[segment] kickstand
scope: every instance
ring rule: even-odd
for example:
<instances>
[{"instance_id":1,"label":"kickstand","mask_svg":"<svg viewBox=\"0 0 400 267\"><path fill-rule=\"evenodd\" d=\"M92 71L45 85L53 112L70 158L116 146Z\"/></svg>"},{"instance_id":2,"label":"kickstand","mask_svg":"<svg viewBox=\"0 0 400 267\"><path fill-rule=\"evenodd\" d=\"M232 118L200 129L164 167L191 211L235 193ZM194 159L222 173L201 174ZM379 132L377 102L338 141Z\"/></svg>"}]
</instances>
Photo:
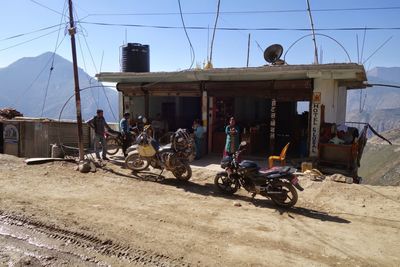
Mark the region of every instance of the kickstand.
<instances>
[{"instance_id":1,"label":"kickstand","mask_svg":"<svg viewBox=\"0 0 400 267\"><path fill-rule=\"evenodd\" d=\"M253 202L256 195L256 193L252 193L251 198L251 202Z\"/></svg>"},{"instance_id":2,"label":"kickstand","mask_svg":"<svg viewBox=\"0 0 400 267\"><path fill-rule=\"evenodd\" d=\"M157 179L159 180L163 180L159 178L163 177L161 176L164 170L163 168L160 173L161 174L159 174Z\"/></svg>"}]
</instances>

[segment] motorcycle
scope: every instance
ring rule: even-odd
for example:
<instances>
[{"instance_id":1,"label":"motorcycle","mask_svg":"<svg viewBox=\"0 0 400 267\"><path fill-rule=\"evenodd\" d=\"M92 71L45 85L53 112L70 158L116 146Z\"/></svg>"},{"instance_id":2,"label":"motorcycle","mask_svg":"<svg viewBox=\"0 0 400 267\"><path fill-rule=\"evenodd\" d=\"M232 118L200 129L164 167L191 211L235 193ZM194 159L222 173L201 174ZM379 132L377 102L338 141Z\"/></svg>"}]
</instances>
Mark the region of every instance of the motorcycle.
<instances>
[{"instance_id":1,"label":"motorcycle","mask_svg":"<svg viewBox=\"0 0 400 267\"><path fill-rule=\"evenodd\" d=\"M110 155L114 155L118 153L119 149L122 149L123 144L124 140L124 136L119 132L112 133L106 132L105 135L107 146L107 154ZM137 127L133 127L129 130L132 136L132 140L135 140L139 134L139 131Z\"/></svg>"},{"instance_id":2,"label":"motorcycle","mask_svg":"<svg viewBox=\"0 0 400 267\"><path fill-rule=\"evenodd\" d=\"M127 150L128 154L125 160L126 167L134 171L138 171L139 172L144 170L151 166L156 169L162 170L161 174L165 170L171 171L178 180L187 181L191 178L192 172L188 158L193 154L192 149L193 151L192 143L188 134L182 129L178 129L171 137L171 143L160 147L159 143L149 135L149 127L145 127L143 131L136 140L136 144Z\"/></svg>"},{"instance_id":3,"label":"motorcycle","mask_svg":"<svg viewBox=\"0 0 400 267\"><path fill-rule=\"evenodd\" d=\"M221 168L225 169L225 171L217 173L214 180L214 183L220 191L226 194L233 194L241 187L242 187L252 194L253 199L257 193L270 199L277 205L281 207L291 207L295 205L298 199L298 195L296 189L300 191L304 190L299 183L298 179L295 174L296 169L287 166L281 167L274 167L270 169L262 170L260 168L254 161L245 160L240 162L238 159L241 153L244 151L247 144L246 142L241 142L238 151L223 158L221 162Z\"/></svg>"}]
</instances>

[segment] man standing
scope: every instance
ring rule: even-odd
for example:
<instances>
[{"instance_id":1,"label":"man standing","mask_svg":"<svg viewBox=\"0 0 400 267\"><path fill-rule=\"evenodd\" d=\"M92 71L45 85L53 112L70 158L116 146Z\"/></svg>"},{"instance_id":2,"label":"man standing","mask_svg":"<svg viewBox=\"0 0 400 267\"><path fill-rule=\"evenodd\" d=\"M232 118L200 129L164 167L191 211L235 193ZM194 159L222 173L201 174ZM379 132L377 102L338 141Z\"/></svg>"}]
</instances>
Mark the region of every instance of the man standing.
<instances>
[{"instance_id":1,"label":"man standing","mask_svg":"<svg viewBox=\"0 0 400 267\"><path fill-rule=\"evenodd\" d=\"M132 137L130 131L130 127L129 123L130 113L126 112L120 122L120 131L123 137L122 151L123 151L125 157L127 156L126 151L127 149L130 145L132 141Z\"/></svg>"},{"instance_id":2,"label":"man standing","mask_svg":"<svg viewBox=\"0 0 400 267\"><path fill-rule=\"evenodd\" d=\"M106 122L103 116L103 110L99 109L97 111L97 115L92 118L91 120L87 121L87 124L93 129L95 133L94 140L94 147L97 159L100 159L99 148L99 142L101 143L102 149L102 159L105 160L109 160L106 156L107 152L107 146L105 136L105 129L106 129L111 132L114 132Z\"/></svg>"},{"instance_id":3,"label":"man standing","mask_svg":"<svg viewBox=\"0 0 400 267\"><path fill-rule=\"evenodd\" d=\"M195 141L196 153L195 159L200 159L202 154L202 146L204 133L204 129L201 124L199 120L196 119L193 124L194 137Z\"/></svg>"}]
</instances>

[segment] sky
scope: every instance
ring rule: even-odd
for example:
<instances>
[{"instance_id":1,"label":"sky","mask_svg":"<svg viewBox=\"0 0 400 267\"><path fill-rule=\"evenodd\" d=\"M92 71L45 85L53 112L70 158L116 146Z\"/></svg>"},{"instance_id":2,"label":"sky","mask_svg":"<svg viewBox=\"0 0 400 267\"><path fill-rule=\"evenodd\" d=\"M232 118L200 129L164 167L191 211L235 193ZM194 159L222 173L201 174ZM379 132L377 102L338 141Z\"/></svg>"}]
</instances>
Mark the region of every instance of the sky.
<instances>
[{"instance_id":1,"label":"sky","mask_svg":"<svg viewBox=\"0 0 400 267\"><path fill-rule=\"evenodd\" d=\"M120 48L125 42L148 44L150 48L150 71L175 71L189 68L192 62L189 44L183 29L179 9L178 0L76 0L73 1L78 30L77 41L78 65L93 76L99 72L120 72ZM249 66L253 67L265 65L263 50L270 45L277 43L282 45L286 54L285 60L289 64L311 64L314 59L314 50L311 36L302 37L311 33L306 0L221 0L219 18L217 28L237 28L231 31L216 29L213 51L213 67L246 67L248 34L251 33ZM400 1L393 0L347 0L325 1L310 0L313 19L317 34L316 39L318 50L323 54L322 63L349 62L348 53L352 62L362 62L376 52L364 65L367 70L377 66L385 67L400 66ZM68 20L65 0L14 0L3 1L0 11L0 22L3 26L0 30L0 68L5 67L22 57L33 57L48 51L55 52L65 58L71 60L71 44L66 25ZM180 0L186 27L203 27L204 29L187 29L195 54L194 66L202 66L207 59L215 20L218 0ZM97 25L92 23L122 24L154 26L172 26L178 29L163 29L148 27L118 26ZM321 29L358 28L360 30L323 30ZM395 29L363 30L366 28L399 28ZM254 30L258 28L278 28L281 30ZM50 26L54 26L46 30L36 31Z\"/></svg>"}]
</instances>

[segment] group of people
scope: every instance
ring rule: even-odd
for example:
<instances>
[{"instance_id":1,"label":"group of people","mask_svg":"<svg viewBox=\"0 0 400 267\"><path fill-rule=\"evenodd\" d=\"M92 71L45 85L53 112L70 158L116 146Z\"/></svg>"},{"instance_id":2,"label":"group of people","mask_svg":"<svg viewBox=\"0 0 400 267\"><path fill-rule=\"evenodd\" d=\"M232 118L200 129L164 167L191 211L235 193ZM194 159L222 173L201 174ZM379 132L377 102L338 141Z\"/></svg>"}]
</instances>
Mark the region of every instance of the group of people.
<instances>
[{"instance_id":1,"label":"group of people","mask_svg":"<svg viewBox=\"0 0 400 267\"><path fill-rule=\"evenodd\" d=\"M103 110L99 109L94 117L86 122L93 129L95 133L93 141L94 141L94 147L97 160L98 159L108 160L107 155L107 145L105 135L105 131L114 132L105 120ZM239 128L236 124L235 118L231 117L228 124L225 129L226 137L226 142L224 151L224 155L237 151L239 144L239 139L240 133ZM127 148L132 144L132 138L130 120L130 113L125 112L119 124L120 132L123 138L122 150L125 157ZM200 120L196 119L193 123L192 129L195 142L196 152L195 159L200 159L202 155L202 150L205 134L205 130ZM155 135L159 135L163 128L161 117L158 113L157 116L152 125L155 131ZM146 118L142 117L138 121L136 125L140 130L147 122ZM100 151L99 144L101 144L102 152L102 157L100 157Z\"/></svg>"}]
</instances>

